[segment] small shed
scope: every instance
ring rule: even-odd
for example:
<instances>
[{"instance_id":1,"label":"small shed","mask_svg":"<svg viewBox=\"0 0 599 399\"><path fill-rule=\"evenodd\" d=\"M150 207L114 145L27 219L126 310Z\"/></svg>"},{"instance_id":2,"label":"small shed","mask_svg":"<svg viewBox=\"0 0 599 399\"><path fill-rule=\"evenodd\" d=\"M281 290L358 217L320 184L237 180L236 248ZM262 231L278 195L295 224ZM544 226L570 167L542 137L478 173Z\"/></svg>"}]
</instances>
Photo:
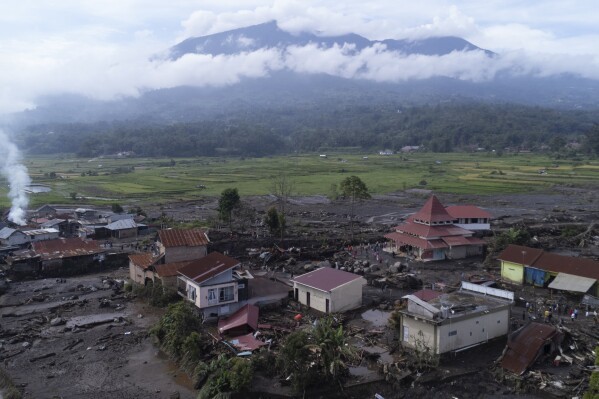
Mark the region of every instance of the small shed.
<instances>
[{"instance_id":1,"label":"small shed","mask_svg":"<svg viewBox=\"0 0 599 399\"><path fill-rule=\"evenodd\" d=\"M325 267L318 269L295 278L293 281L294 287L294 296L295 300L306 306L320 311L326 313L341 312L357 308L362 305L362 287L366 285L366 281L362 276L332 268Z\"/></svg>"},{"instance_id":2,"label":"small shed","mask_svg":"<svg viewBox=\"0 0 599 399\"><path fill-rule=\"evenodd\" d=\"M132 238L137 237L137 225L133 219L121 219L106 225L106 229L110 231L110 236L114 238Z\"/></svg>"},{"instance_id":3,"label":"small shed","mask_svg":"<svg viewBox=\"0 0 599 399\"><path fill-rule=\"evenodd\" d=\"M220 334L227 334L232 336L236 336L249 333L257 330L258 328L259 309L256 305L246 304L230 316L224 319L219 320L218 325L218 330Z\"/></svg>"}]
</instances>

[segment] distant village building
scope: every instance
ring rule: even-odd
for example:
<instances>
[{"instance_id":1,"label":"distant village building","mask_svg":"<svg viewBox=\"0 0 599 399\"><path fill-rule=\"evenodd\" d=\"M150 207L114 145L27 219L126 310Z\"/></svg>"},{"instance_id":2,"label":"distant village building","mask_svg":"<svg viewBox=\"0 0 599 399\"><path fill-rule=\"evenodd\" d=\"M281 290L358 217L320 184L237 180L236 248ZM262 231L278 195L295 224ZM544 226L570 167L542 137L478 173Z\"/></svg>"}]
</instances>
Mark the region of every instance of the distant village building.
<instances>
[{"instance_id":1,"label":"distant village building","mask_svg":"<svg viewBox=\"0 0 599 399\"><path fill-rule=\"evenodd\" d=\"M302 275L293 279L294 296L295 300L308 307L326 313L342 312L362 306L362 287L366 285L366 281L362 276L332 268L324 267Z\"/></svg>"},{"instance_id":2,"label":"distant village building","mask_svg":"<svg viewBox=\"0 0 599 399\"><path fill-rule=\"evenodd\" d=\"M402 345L409 347L428 347L434 354L441 354L467 348L487 342L492 339L507 335L509 330L510 310L514 297L512 292L491 288L469 283L463 281L461 290L436 296L427 301L421 299L414 295L408 295L403 298L407 300L407 308L400 311L400 337Z\"/></svg>"},{"instance_id":3,"label":"distant village building","mask_svg":"<svg viewBox=\"0 0 599 399\"><path fill-rule=\"evenodd\" d=\"M3 246L23 246L33 242L55 239L59 237L59 229L51 228L24 230L14 229L5 226L0 232L0 244Z\"/></svg>"},{"instance_id":4,"label":"distant village building","mask_svg":"<svg viewBox=\"0 0 599 399\"><path fill-rule=\"evenodd\" d=\"M137 237L138 233L138 226L133 219L120 219L109 224L105 227L110 233L111 237L119 239L129 238L133 238Z\"/></svg>"},{"instance_id":5,"label":"distant village building","mask_svg":"<svg viewBox=\"0 0 599 399\"><path fill-rule=\"evenodd\" d=\"M41 218L47 218L55 216L57 213L57 209L47 204L33 211L33 213L34 217Z\"/></svg>"},{"instance_id":6,"label":"distant village building","mask_svg":"<svg viewBox=\"0 0 599 399\"><path fill-rule=\"evenodd\" d=\"M394 154L394 151L389 149L387 149L379 151L379 155L385 156L389 156Z\"/></svg>"},{"instance_id":7,"label":"distant village building","mask_svg":"<svg viewBox=\"0 0 599 399\"><path fill-rule=\"evenodd\" d=\"M394 228L394 232L384 235L390 241L385 250L389 252L403 253L419 260L426 261L449 259L459 259L483 254L484 241L474 236L474 230L486 228L491 215L477 207L469 206L458 206L452 208L453 216L433 194L420 210L408 218L406 222Z\"/></svg>"},{"instance_id":8,"label":"distant village building","mask_svg":"<svg viewBox=\"0 0 599 399\"><path fill-rule=\"evenodd\" d=\"M157 244L160 254L164 256L164 263L170 263L198 259L206 256L209 239L205 230L199 229L168 229L159 231Z\"/></svg>"},{"instance_id":9,"label":"distant village building","mask_svg":"<svg viewBox=\"0 0 599 399\"><path fill-rule=\"evenodd\" d=\"M420 148L420 146L405 146L401 148L401 152L404 153L408 153L418 151Z\"/></svg>"},{"instance_id":10,"label":"distant village building","mask_svg":"<svg viewBox=\"0 0 599 399\"><path fill-rule=\"evenodd\" d=\"M565 256L547 252L541 249L515 245L510 245L498 255L501 266L501 275L504 280L519 284L526 284L581 294L588 293L594 296L599 296L599 262L587 258Z\"/></svg>"}]
</instances>

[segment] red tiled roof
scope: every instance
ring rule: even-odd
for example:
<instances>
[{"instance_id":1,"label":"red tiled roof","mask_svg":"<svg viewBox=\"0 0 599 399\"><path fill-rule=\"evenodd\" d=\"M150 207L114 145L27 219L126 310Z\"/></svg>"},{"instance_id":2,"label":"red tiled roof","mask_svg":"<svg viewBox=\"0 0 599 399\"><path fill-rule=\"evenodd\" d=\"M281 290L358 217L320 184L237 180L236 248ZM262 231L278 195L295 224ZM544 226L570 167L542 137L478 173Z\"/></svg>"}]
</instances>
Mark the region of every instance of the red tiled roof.
<instances>
[{"instance_id":1,"label":"red tiled roof","mask_svg":"<svg viewBox=\"0 0 599 399\"><path fill-rule=\"evenodd\" d=\"M545 252L531 265L536 268L552 272L563 273L599 280L599 262L589 259L577 257L571 257Z\"/></svg>"},{"instance_id":2,"label":"red tiled roof","mask_svg":"<svg viewBox=\"0 0 599 399\"><path fill-rule=\"evenodd\" d=\"M498 259L504 261L510 262L518 264L531 265L540 257L543 252L542 249L531 248L523 246L514 245L510 244L510 245L498 255Z\"/></svg>"},{"instance_id":3,"label":"red tiled roof","mask_svg":"<svg viewBox=\"0 0 599 399\"><path fill-rule=\"evenodd\" d=\"M218 329L221 334L225 333L229 330L247 325L254 331L258 329L258 325L259 309L256 305L246 304L226 319L222 319L218 321Z\"/></svg>"},{"instance_id":4,"label":"red tiled roof","mask_svg":"<svg viewBox=\"0 0 599 399\"><path fill-rule=\"evenodd\" d=\"M533 322L511 335L507 344L508 348L501 361L501 366L506 369L516 374L521 375L535 362L546 342L555 338L558 333L557 329L550 325Z\"/></svg>"},{"instance_id":5,"label":"red tiled roof","mask_svg":"<svg viewBox=\"0 0 599 399\"><path fill-rule=\"evenodd\" d=\"M451 215L453 219L464 218L492 218L492 215L488 212L476 206L472 205L456 205L452 206L448 206L444 209Z\"/></svg>"},{"instance_id":6,"label":"red tiled roof","mask_svg":"<svg viewBox=\"0 0 599 399\"><path fill-rule=\"evenodd\" d=\"M183 267L179 270L179 274L198 283L201 283L213 277L237 266L241 263L237 260L217 252L213 252L204 257L196 260L189 261L189 264Z\"/></svg>"},{"instance_id":7,"label":"red tiled roof","mask_svg":"<svg viewBox=\"0 0 599 399\"><path fill-rule=\"evenodd\" d=\"M404 245L408 245L419 248L424 249L430 249L447 248L447 244L445 244L442 240L436 239L432 240L428 240L406 234L396 232L385 235L385 237L392 240L396 242L402 243Z\"/></svg>"},{"instance_id":8,"label":"red tiled roof","mask_svg":"<svg viewBox=\"0 0 599 399\"><path fill-rule=\"evenodd\" d=\"M142 253L138 254L130 254L128 257L133 264L140 267L145 270L146 269L153 264L159 259L155 257L154 257L152 253Z\"/></svg>"},{"instance_id":9,"label":"red tiled roof","mask_svg":"<svg viewBox=\"0 0 599 399\"><path fill-rule=\"evenodd\" d=\"M159 264L154 266L156 273L159 277L168 277L177 276L180 269L192 262L190 261L183 261L179 262L175 262L166 264Z\"/></svg>"},{"instance_id":10,"label":"red tiled roof","mask_svg":"<svg viewBox=\"0 0 599 399\"><path fill-rule=\"evenodd\" d=\"M81 238L61 238L57 239L41 241L32 243L32 248L35 253L41 256L44 260L52 259L72 257L102 253L104 251L100 246L99 242L94 240L85 240Z\"/></svg>"},{"instance_id":11,"label":"red tiled roof","mask_svg":"<svg viewBox=\"0 0 599 399\"><path fill-rule=\"evenodd\" d=\"M205 231L200 229L170 229L166 230L160 230L158 233L160 241L164 247L176 247L187 246L191 247L196 246L204 246L208 244L209 240Z\"/></svg>"},{"instance_id":12,"label":"red tiled roof","mask_svg":"<svg viewBox=\"0 0 599 399\"><path fill-rule=\"evenodd\" d=\"M435 222L446 221L450 221L454 218L447 212L445 208L437 198L434 194L429 199L424 205L417 213L413 215L413 219L425 221L429 223Z\"/></svg>"},{"instance_id":13,"label":"red tiled roof","mask_svg":"<svg viewBox=\"0 0 599 399\"><path fill-rule=\"evenodd\" d=\"M320 268L308 273L299 276L292 280L293 281L322 291L329 292L339 287L362 277L358 275L336 269L326 267L324 268Z\"/></svg>"}]
</instances>

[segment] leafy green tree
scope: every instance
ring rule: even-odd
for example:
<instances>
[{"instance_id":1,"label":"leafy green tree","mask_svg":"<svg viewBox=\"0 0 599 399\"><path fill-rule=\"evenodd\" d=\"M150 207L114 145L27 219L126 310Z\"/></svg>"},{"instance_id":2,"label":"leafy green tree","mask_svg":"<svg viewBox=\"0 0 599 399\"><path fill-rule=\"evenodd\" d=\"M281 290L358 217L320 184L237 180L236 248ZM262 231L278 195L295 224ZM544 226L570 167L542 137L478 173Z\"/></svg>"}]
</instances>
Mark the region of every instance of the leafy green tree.
<instances>
[{"instance_id":1,"label":"leafy green tree","mask_svg":"<svg viewBox=\"0 0 599 399\"><path fill-rule=\"evenodd\" d=\"M588 390L584 394L583 399L599 399L599 371L593 371L590 378ZM595 349L596 358L595 361L595 366L599 366L599 345Z\"/></svg>"},{"instance_id":2,"label":"leafy green tree","mask_svg":"<svg viewBox=\"0 0 599 399\"><path fill-rule=\"evenodd\" d=\"M240 197L237 188L227 188L222 192L220 197L218 206L219 214L220 219L224 221L229 223L229 228L232 229L232 213L235 208L239 206L240 202Z\"/></svg>"},{"instance_id":3,"label":"leafy green tree","mask_svg":"<svg viewBox=\"0 0 599 399\"><path fill-rule=\"evenodd\" d=\"M266 214L265 219L264 221L267 226L269 229L270 233L274 235L275 234L279 231L280 224L280 219L279 214L276 207L272 206L268 210Z\"/></svg>"},{"instance_id":4,"label":"leafy green tree","mask_svg":"<svg viewBox=\"0 0 599 399\"><path fill-rule=\"evenodd\" d=\"M123 207L119 204L117 203L113 203L111 206L111 208L112 212L117 213L119 214L124 212L124 211Z\"/></svg>"},{"instance_id":5,"label":"leafy green tree","mask_svg":"<svg viewBox=\"0 0 599 399\"><path fill-rule=\"evenodd\" d=\"M310 347L315 350L315 352L319 354L318 358L321 370L327 378L339 378L341 370L346 369L345 360L354 358L355 354L351 346L346 345L346 337L342 325L334 327L332 317L328 316L319 320L317 325L312 332L313 343Z\"/></svg>"},{"instance_id":6,"label":"leafy green tree","mask_svg":"<svg viewBox=\"0 0 599 399\"><path fill-rule=\"evenodd\" d=\"M186 350L191 348L192 342L188 340L192 333L202 331L202 321L197 315L194 305L186 301L182 301L175 304L170 305L167 310L158 323L152 328L151 333L155 335L158 339L162 348L169 354L176 358L180 358Z\"/></svg>"},{"instance_id":7,"label":"leafy green tree","mask_svg":"<svg viewBox=\"0 0 599 399\"><path fill-rule=\"evenodd\" d=\"M353 175L342 180L339 187L341 192L345 198L349 198L351 204L350 221L350 225L351 239L353 242L353 224L355 212L355 204L357 201L370 198L370 194L368 193L368 189L366 185L359 177Z\"/></svg>"},{"instance_id":8,"label":"leafy green tree","mask_svg":"<svg viewBox=\"0 0 599 399\"><path fill-rule=\"evenodd\" d=\"M310 337L306 331L300 330L293 332L287 336L282 346L277 359L278 368L284 377L291 376L292 385L296 392L303 392L315 382L318 378L318 372L314 369L310 367L311 359L311 353L308 346Z\"/></svg>"}]
</instances>

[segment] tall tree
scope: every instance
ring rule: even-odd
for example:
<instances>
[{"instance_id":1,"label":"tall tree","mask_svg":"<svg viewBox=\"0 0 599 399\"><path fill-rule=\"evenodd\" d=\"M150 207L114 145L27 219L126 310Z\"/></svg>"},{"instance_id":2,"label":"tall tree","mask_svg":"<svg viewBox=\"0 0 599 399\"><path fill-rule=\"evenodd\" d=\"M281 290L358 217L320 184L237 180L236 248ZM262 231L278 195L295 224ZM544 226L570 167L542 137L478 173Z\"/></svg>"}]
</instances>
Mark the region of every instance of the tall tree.
<instances>
[{"instance_id":1,"label":"tall tree","mask_svg":"<svg viewBox=\"0 0 599 399\"><path fill-rule=\"evenodd\" d=\"M219 204L218 208L219 212L219 217L224 221L229 223L229 228L232 229L232 213L235 208L239 206L240 202L240 197L237 188L227 188L222 192L219 200Z\"/></svg>"},{"instance_id":2,"label":"tall tree","mask_svg":"<svg viewBox=\"0 0 599 399\"><path fill-rule=\"evenodd\" d=\"M279 231L281 235L281 239L283 239L285 231L286 209L286 204L294 189L295 184L293 180L286 174L284 172L280 172L273 180L272 185L272 189L273 195L277 196L277 205L278 203L280 221L279 226Z\"/></svg>"},{"instance_id":3,"label":"tall tree","mask_svg":"<svg viewBox=\"0 0 599 399\"><path fill-rule=\"evenodd\" d=\"M353 241L354 236L353 231L353 225L355 210L355 203L360 200L371 198L366 185L358 176L349 176L343 180L340 184L340 190L344 197L350 199L351 205L350 220L350 224L351 240Z\"/></svg>"}]
</instances>

